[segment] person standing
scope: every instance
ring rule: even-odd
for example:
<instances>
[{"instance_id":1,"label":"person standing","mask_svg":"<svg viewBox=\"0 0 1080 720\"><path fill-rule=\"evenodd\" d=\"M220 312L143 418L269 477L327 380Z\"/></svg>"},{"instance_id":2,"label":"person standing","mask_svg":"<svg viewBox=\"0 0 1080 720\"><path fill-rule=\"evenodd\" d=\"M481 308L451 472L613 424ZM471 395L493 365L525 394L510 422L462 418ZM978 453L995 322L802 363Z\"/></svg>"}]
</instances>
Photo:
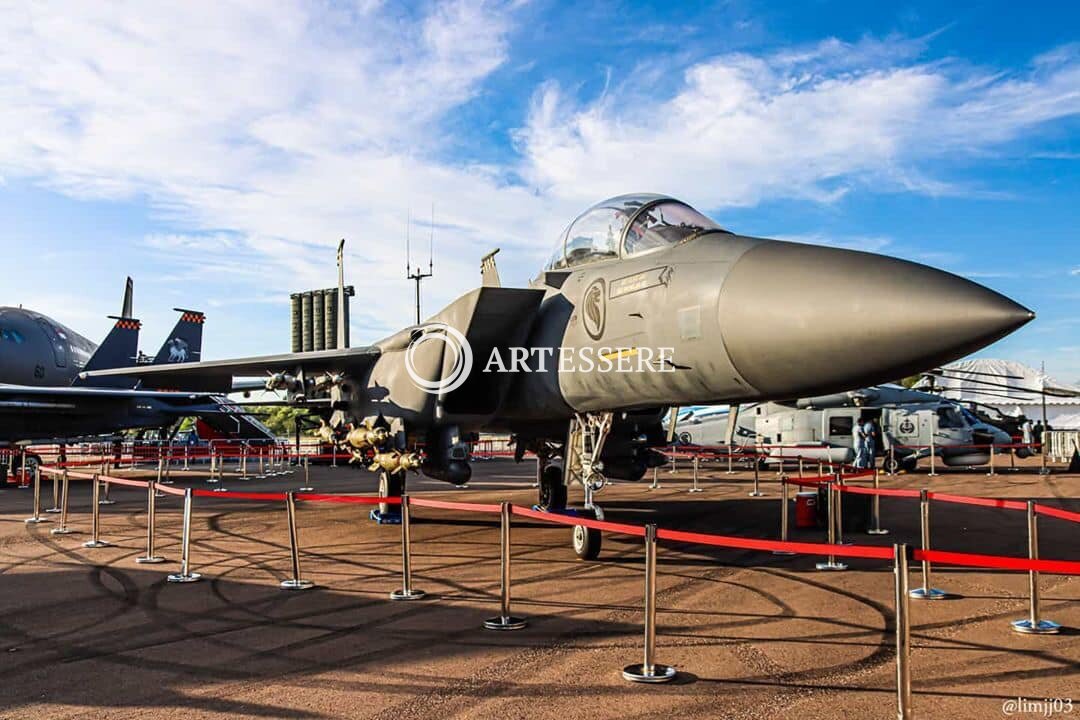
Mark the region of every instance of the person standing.
<instances>
[{"instance_id":1,"label":"person standing","mask_svg":"<svg viewBox=\"0 0 1080 720\"><path fill-rule=\"evenodd\" d=\"M863 453L864 464L862 467L868 469L874 467L876 450L876 430L872 421L868 417L862 425L862 433L864 446Z\"/></svg>"},{"instance_id":2,"label":"person standing","mask_svg":"<svg viewBox=\"0 0 1080 720\"><path fill-rule=\"evenodd\" d=\"M866 460L865 455L866 447L865 436L861 420L856 419L853 424L852 433L852 438L854 454L854 459L853 463L856 468L862 468L866 467Z\"/></svg>"}]
</instances>

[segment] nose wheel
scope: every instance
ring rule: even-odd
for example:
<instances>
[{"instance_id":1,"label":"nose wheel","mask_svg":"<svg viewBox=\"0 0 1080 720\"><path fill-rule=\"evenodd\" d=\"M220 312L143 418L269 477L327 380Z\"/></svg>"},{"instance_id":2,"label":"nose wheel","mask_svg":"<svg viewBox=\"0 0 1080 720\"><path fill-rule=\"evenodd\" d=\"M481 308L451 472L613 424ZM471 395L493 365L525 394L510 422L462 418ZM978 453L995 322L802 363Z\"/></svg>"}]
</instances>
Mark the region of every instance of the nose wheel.
<instances>
[{"instance_id":1,"label":"nose wheel","mask_svg":"<svg viewBox=\"0 0 1080 720\"><path fill-rule=\"evenodd\" d=\"M600 554L602 542L602 535L601 531L583 526L574 526L572 534L572 543L574 551L578 558L585 560L595 560Z\"/></svg>"}]
</instances>

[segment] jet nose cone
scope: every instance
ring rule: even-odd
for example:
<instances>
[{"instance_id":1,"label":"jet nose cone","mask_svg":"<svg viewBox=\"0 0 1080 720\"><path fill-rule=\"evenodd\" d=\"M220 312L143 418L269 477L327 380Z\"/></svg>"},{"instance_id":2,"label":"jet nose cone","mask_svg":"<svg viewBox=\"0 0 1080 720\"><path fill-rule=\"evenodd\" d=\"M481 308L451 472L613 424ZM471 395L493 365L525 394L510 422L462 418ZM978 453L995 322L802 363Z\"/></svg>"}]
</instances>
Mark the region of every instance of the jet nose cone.
<instances>
[{"instance_id":1,"label":"jet nose cone","mask_svg":"<svg viewBox=\"0 0 1080 720\"><path fill-rule=\"evenodd\" d=\"M1035 316L1031 311L996 292L958 276L915 263L868 253L768 240L746 252L731 269L719 295L719 321L726 350L736 369L765 397L788 398L843 390L891 381L967 355L1022 326Z\"/></svg>"}]
</instances>

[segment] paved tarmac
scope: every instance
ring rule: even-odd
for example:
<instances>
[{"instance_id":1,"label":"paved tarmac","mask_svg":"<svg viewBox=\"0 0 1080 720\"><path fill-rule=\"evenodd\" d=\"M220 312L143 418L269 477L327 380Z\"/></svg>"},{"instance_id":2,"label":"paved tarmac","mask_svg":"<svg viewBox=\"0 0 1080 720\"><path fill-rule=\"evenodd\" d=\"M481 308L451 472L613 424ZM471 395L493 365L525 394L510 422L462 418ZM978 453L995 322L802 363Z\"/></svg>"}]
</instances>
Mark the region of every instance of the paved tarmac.
<instances>
[{"instance_id":1,"label":"paved tarmac","mask_svg":"<svg viewBox=\"0 0 1080 720\"><path fill-rule=\"evenodd\" d=\"M197 497L192 548L192 566L204 581L181 586L164 582L179 560L180 498L164 497L158 505L158 549L166 564L136 565L145 548L145 491L114 488L116 504L102 509L102 536L113 548L83 549L90 528L87 484L73 483L70 524L78 534L51 535L55 522L27 527L31 491L0 489L0 718L559 718L895 718L891 564L856 559L844 573L817 573L814 558L663 543L659 553L657 661L678 666L679 680L664 686L630 685L619 672L642 655L643 554L639 540L606 534L601 559L586 563L572 556L569 529L516 519L513 532L513 609L530 621L527 629L509 634L484 631L480 623L498 612L498 517L417 508L413 526L414 585L430 595L420 602L392 603L387 594L400 585L400 529L370 523L365 506L300 503L298 517L303 576L317 583L315 590L288 593L277 586L291 574L284 505ZM1003 718L1003 703L1018 699L1066 698L1080 687L1080 636L1073 628L1057 636L1020 636L1008 624L1026 614L1027 574L940 568L932 584L956 595L952 600L912 604L914 703L918 717ZM660 490L649 490L647 482L609 486L597 498L612 520L753 537L776 538L778 519L777 487L771 475L762 475L766 498L748 498L751 473L704 465L700 494L689 494L689 473L659 470ZM903 475L884 484L996 497L1032 498L1080 512L1080 476L1059 474L1044 479L1029 468L988 478L983 471ZM1025 514L980 507L935 504L932 519L935 548L1026 556ZM474 479L467 490L420 478L409 481L412 494L452 500L534 502L532 463L476 462ZM1071 628L1080 627L1080 577L1042 576L1044 616ZM856 543L877 544L918 540L918 502L892 498L881 501L887 536L850 535ZM1040 522L1042 557L1080 561L1080 526L1045 517ZM371 493L376 477L357 468L311 468L317 492ZM225 477L231 490L296 490L302 478L296 473L264 479ZM179 483L207 487L195 471L173 474ZM793 531L792 539L823 540L821 530Z\"/></svg>"}]
</instances>

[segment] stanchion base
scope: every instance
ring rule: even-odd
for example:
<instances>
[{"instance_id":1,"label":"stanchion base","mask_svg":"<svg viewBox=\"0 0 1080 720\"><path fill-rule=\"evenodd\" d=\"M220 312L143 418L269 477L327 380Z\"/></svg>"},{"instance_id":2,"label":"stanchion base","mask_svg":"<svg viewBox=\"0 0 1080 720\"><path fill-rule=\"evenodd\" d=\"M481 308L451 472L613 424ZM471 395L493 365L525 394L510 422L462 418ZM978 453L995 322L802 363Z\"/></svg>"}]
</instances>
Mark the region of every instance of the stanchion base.
<instances>
[{"instance_id":1,"label":"stanchion base","mask_svg":"<svg viewBox=\"0 0 1080 720\"><path fill-rule=\"evenodd\" d=\"M167 581L171 583L189 583L199 581L201 578L201 574L197 573L190 573L186 574L171 574L166 577Z\"/></svg>"},{"instance_id":2,"label":"stanchion base","mask_svg":"<svg viewBox=\"0 0 1080 720\"><path fill-rule=\"evenodd\" d=\"M76 532L69 528L58 527L53 529L49 532L54 535L62 535L71 534L74 532Z\"/></svg>"},{"instance_id":3,"label":"stanchion base","mask_svg":"<svg viewBox=\"0 0 1080 720\"><path fill-rule=\"evenodd\" d=\"M843 571L848 569L847 564L836 562L818 562L815 566L818 571Z\"/></svg>"},{"instance_id":4,"label":"stanchion base","mask_svg":"<svg viewBox=\"0 0 1080 720\"><path fill-rule=\"evenodd\" d=\"M700 488L691 488L687 491L690 493L699 493L704 491L704 489Z\"/></svg>"},{"instance_id":5,"label":"stanchion base","mask_svg":"<svg viewBox=\"0 0 1080 720\"><path fill-rule=\"evenodd\" d=\"M212 489L213 492L228 492L227 488L223 487L217 487Z\"/></svg>"},{"instance_id":6,"label":"stanchion base","mask_svg":"<svg viewBox=\"0 0 1080 720\"><path fill-rule=\"evenodd\" d=\"M889 530L885 529L877 528L872 529L868 529L865 534L874 535L885 535L889 534Z\"/></svg>"},{"instance_id":7,"label":"stanchion base","mask_svg":"<svg viewBox=\"0 0 1080 720\"><path fill-rule=\"evenodd\" d=\"M47 518L35 517L30 517L32 518L27 518L24 522L28 524L35 524L45 522L51 522L51 520Z\"/></svg>"},{"instance_id":8,"label":"stanchion base","mask_svg":"<svg viewBox=\"0 0 1080 720\"><path fill-rule=\"evenodd\" d=\"M392 591L389 596L391 600L400 601L407 601L418 600L426 597L426 593L423 590L411 589L407 591L403 589L397 589L399 590Z\"/></svg>"},{"instance_id":9,"label":"stanchion base","mask_svg":"<svg viewBox=\"0 0 1080 720\"><path fill-rule=\"evenodd\" d=\"M483 621L483 627L488 630L505 631L511 631L524 629L528 624L526 620L522 618L511 616L500 616Z\"/></svg>"},{"instance_id":10,"label":"stanchion base","mask_svg":"<svg viewBox=\"0 0 1080 720\"><path fill-rule=\"evenodd\" d=\"M111 505L116 504L116 500L106 499L102 499L98 501L98 505Z\"/></svg>"},{"instance_id":11,"label":"stanchion base","mask_svg":"<svg viewBox=\"0 0 1080 720\"><path fill-rule=\"evenodd\" d=\"M166 485L172 485L176 482L168 479L163 479L157 484Z\"/></svg>"},{"instance_id":12,"label":"stanchion base","mask_svg":"<svg viewBox=\"0 0 1080 720\"><path fill-rule=\"evenodd\" d=\"M165 558L160 556L143 556L135 559L135 562L139 564L157 564L165 562Z\"/></svg>"},{"instance_id":13,"label":"stanchion base","mask_svg":"<svg viewBox=\"0 0 1080 720\"><path fill-rule=\"evenodd\" d=\"M646 667L642 664L633 664L624 668L622 672L622 677L626 680L631 682L646 683L662 683L672 681L676 676L677 672L673 667L660 664L654 664L651 673L646 673Z\"/></svg>"},{"instance_id":14,"label":"stanchion base","mask_svg":"<svg viewBox=\"0 0 1080 720\"><path fill-rule=\"evenodd\" d=\"M109 542L98 540L89 540L91 541L84 542L82 546L85 548L97 548L110 547L113 545Z\"/></svg>"},{"instance_id":15,"label":"stanchion base","mask_svg":"<svg viewBox=\"0 0 1080 720\"><path fill-rule=\"evenodd\" d=\"M400 512L394 512L390 511L385 513L380 512L377 508L373 508L369 514L369 519L379 524L401 524L401 516Z\"/></svg>"},{"instance_id":16,"label":"stanchion base","mask_svg":"<svg viewBox=\"0 0 1080 720\"><path fill-rule=\"evenodd\" d=\"M315 488L309 487L302 487L297 489L297 492L313 492Z\"/></svg>"},{"instance_id":17,"label":"stanchion base","mask_svg":"<svg viewBox=\"0 0 1080 720\"><path fill-rule=\"evenodd\" d=\"M791 551L775 550L771 552L773 555L782 556L791 556L797 554Z\"/></svg>"},{"instance_id":18,"label":"stanchion base","mask_svg":"<svg viewBox=\"0 0 1080 720\"><path fill-rule=\"evenodd\" d=\"M56 513L60 513L63 511L59 508L54 508L50 508L43 511L46 513L54 514Z\"/></svg>"},{"instance_id":19,"label":"stanchion base","mask_svg":"<svg viewBox=\"0 0 1080 720\"><path fill-rule=\"evenodd\" d=\"M909 597L913 599L932 600L936 600L945 599L949 594L939 589L931 588L920 588L909 590Z\"/></svg>"},{"instance_id":20,"label":"stanchion base","mask_svg":"<svg viewBox=\"0 0 1080 720\"><path fill-rule=\"evenodd\" d=\"M760 491L753 491L748 493L748 496L753 497L761 497L765 496L765 493Z\"/></svg>"},{"instance_id":21,"label":"stanchion base","mask_svg":"<svg viewBox=\"0 0 1080 720\"><path fill-rule=\"evenodd\" d=\"M1061 628L1060 624L1047 620L1039 620L1033 624L1030 619L1025 619L1011 622L1012 628L1015 632L1026 634L1058 634Z\"/></svg>"},{"instance_id":22,"label":"stanchion base","mask_svg":"<svg viewBox=\"0 0 1080 720\"><path fill-rule=\"evenodd\" d=\"M293 590L307 590L314 587L314 583L310 581L298 579L291 579L280 582L280 589Z\"/></svg>"},{"instance_id":23,"label":"stanchion base","mask_svg":"<svg viewBox=\"0 0 1080 720\"><path fill-rule=\"evenodd\" d=\"M205 481L208 484L215 484L219 482L218 480L213 478L210 478Z\"/></svg>"}]
</instances>

